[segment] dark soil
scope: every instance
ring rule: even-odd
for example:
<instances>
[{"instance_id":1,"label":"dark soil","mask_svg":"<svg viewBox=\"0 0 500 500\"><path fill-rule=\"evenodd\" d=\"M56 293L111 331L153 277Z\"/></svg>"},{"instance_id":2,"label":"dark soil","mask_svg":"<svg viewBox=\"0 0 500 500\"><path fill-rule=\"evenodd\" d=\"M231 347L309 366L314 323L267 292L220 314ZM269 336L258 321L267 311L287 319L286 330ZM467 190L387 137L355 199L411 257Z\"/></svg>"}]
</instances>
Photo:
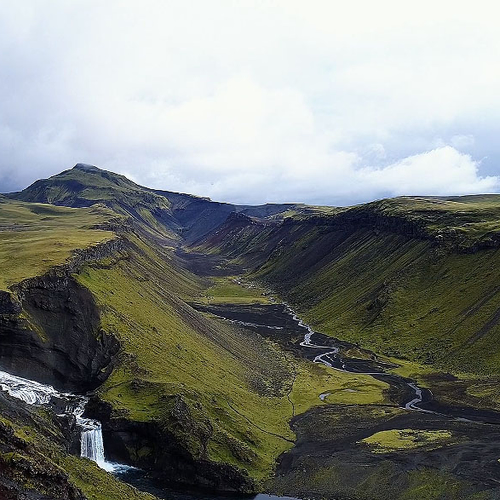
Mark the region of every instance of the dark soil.
<instances>
[{"instance_id":1,"label":"dark soil","mask_svg":"<svg viewBox=\"0 0 500 500\"><path fill-rule=\"evenodd\" d=\"M394 499L406 492L408 498L426 498L415 483L416 478L431 471L431 481L436 481L436 491L444 484L449 484L449 493L431 498L471 498L480 491L484 498L500 499L500 412L463 405L451 405L444 401L436 400L430 391L423 389L423 400L417 407L434 413L406 410L403 406L416 396L408 385L409 380L395 375L374 375L378 379L390 384L389 398L393 406L361 405L346 406L334 405L318 407L294 418L291 425L297 436L295 446L280 458L275 477L268 482L268 487L277 494L301 497L351 499ZM269 305L195 305L198 309L237 322L276 342L297 356L313 360L317 355L337 347L339 351L338 358L331 357L332 365L340 368L339 363L344 363L349 372L385 372L391 366L378 360L375 354L348 343L315 333L310 341L325 347L324 351L300 346L307 330L296 322L282 304ZM384 453L376 453L360 441L380 431L393 429L448 430L454 436L450 442L434 447L430 445ZM443 374L445 383L454 383L454 376ZM357 353L359 357L350 359L349 353Z\"/></svg>"}]
</instances>

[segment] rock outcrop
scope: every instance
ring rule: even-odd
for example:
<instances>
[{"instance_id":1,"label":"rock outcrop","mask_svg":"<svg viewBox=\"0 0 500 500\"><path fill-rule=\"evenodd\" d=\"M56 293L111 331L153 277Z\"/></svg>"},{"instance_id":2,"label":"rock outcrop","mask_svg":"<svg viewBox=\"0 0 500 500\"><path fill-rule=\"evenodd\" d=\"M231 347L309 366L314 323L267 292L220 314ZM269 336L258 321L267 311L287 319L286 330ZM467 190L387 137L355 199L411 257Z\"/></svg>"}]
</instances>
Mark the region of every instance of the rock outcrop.
<instances>
[{"instance_id":1,"label":"rock outcrop","mask_svg":"<svg viewBox=\"0 0 500 500\"><path fill-rule=\"evenodd\" d=\"M206 447L213 431L209 421L200 421L192 417L188 406L180 394L173 399L167 418L169 422L168 428L159 421L140 422L117 416L109 404L96 397L91 400L87 407L88 414L100 420L103 426L103 434L107 457L110 460L133 465L148 472L148 476L159 484L191 488L195 487L212 491L238 492L246 494L254 492L257 488L254 482L244 471L226 463L217 463L208 459ZM196 445L194 451L185 441L186 436ZM177 433L172 429L178 429Z\"/></svg>"},{"instance_id":2,"label":"rock outcrop","mask_svg":"<svg viewBox=\"0 0 500 500\"><path fill-rule=\"evenodd\" d=\"M68 264L52 268L46 275L27 279L12 287L12 292L0 292L0 367L10 373L52 385L61 390L83 391L95 388L107 378L113 367L113 360L119 349L119 343L115 338L100 329L100 314L92 294L72 277L72 273L87 262L113 254L123 248L121 240L117 239L77 252Z\"/></svg>"}]
</instances>

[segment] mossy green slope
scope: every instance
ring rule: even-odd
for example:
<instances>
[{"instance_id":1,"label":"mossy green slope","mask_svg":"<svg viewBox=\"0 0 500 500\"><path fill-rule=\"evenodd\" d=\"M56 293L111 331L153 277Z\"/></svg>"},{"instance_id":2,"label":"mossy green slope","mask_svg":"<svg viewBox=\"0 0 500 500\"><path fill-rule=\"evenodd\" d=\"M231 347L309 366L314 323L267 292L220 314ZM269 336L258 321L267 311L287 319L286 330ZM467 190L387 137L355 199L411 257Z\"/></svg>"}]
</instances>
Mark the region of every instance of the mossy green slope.
<instances>
[{"instance_id":1,"label":"mossy green slope","mask_svg":"<svg viewBox=\"0 0 500 500\"><path fill-rule=\"evenodd\" d=\"M290 414L289 404L284 397L285 386L291 376L287 367L271 346L262 345L228 325L222 325L204 317L184 301L201 291L200 284L162 261L141 242L135 240L136 250L130 253L130 259L111 267L87 266L78 277L79 281L92 291L103 311L102 325L105 330L116 335L123 345L123 361L100 390L100 396L134 421L167 421L174 396L181 395L195 416L201 412L207 416L214 431L206 448L195 436L180 430L179 437L194 457L228 461L240 466L242 461L257 476L268 472L277 453L286 448L293 437L287 425L286 415ZM269 387L268 394L261 394L251 386ZM233 443L235 457L231 453L228 443ZM255 425L249 426L246 417Z\"/></svg>"},{"instance_id":2,"label":"mossy green slope","mask_svg":"<svg viewBox=\"0 0 500 500\"><path fill-rule=\"evenodd\" d=\"M6 290L9 286L31 277L42 275L54 266L62 264L70 258L74 250L88 247L115 237L114 232L98 229L111 223L117 216L114 212L103 207L97 206L80 210L35 203L28 203L0 198L0 290Z\"/></svg>"},{"instance_id":3,"label":"mossy green slope","mask_svg":"<svg viewBox=\"0 0 500 500\"><path fill-rule=\"evenodd\" d=\"M356 342L377 352L421 362L456 371L466 371L478 374L498 374L500 370L498 342L500 333L499 290L499 261L498 238L500 226L500 197L495 195L461 198L401 198L372 203L328 215L295 214L282 223L272 226L248 221L228 224L200 248L221 253L237 261L254 266L253 277L273 287L299 308L315 328L340 338Z\"/></svg>"},{"instance_id":4,"label":"mossy green slope","mask_svg":"<svg viewBox=\"0 0 500 500\"><path fill-rule=\"evenodd\" d=\"M362 229L352 234L332 251L324 261L317 263L315 268L301 276L301 280L292 286L288 295L291 301L300 305L310 320L321 330L392 356L433 364L444 368L481 374L498 373L500 352L497 348L499 335L498 290L500 252L496 250L484 250L474 254L446 253L428 243L388 233L375 235L372 231ZM276 273L286 276L282 259L279 269L261 273L272 281L280 279ZM316 238L313 245L322 245L321 238ZM288 265L293 269L294 256Z\"/></svg>"},{"instance_id":5,"label":"mossy green slope","mask_svg":"<svg viewBox=\"0 0 500 500\"><path fill-rule=\"evenodd\" d=\"M119 338L123 347L121 363L99 391L100 397L112 404L117 417L143 422L156 421L168 431L173 432L195 459L204 459L231 464L248 472L250 477L259 481L269 476L280 453L291 447L294 437L289 428L289 421L295 411L304 412L312 406L323 404L318 398L322 389L356 386L363 387L358 393L346 398L347 392L331 399L346 402L383 402L384 382L362 385L368 377L326 372L324 368L297 361L274 345L239 327L196 311L187 304L191 300L202 300L214 290L191 275L177 267L167 256L162 258L143 241L132 237L128 260L121 260L111 266L99 264L87 265L77 277L80 283L92 291L102 310L102 327ZM217 288L228 302L238 302L243 297L252 302L256 297L235 283L224 285L219 281ZM188 408L192 426L204 426L207 432L187 432L188 425L172 420L172 410L179 397Z\"/></svg>"}]
</instances>

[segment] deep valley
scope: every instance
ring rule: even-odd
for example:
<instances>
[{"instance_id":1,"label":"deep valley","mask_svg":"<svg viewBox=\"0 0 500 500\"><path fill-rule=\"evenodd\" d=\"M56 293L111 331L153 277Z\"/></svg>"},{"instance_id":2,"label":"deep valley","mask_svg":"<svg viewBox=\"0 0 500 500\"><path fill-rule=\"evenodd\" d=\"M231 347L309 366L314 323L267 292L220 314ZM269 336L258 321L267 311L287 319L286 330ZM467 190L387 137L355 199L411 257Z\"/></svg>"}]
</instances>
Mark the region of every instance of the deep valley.
<instances>
[{"instance_id":1,"label":"deep valley","mask_svg":"<svg viewBox=\"0 0 500 500\"><path fill-rule=\"evenodd\" d=\"M188 491L193 498L215 495L247 496L262 493L301 498L364 499L498 499L500 491L500 194L457 197L404 197L341 208L289 204L254 206L232 205L190 195L149 189L111 172L78 163L74 168L33 184L21 192L0 195L0 370L88 398L84 415L101 423L106 460L132 467L128 486L125 475L109 473L81 454L79 423L70 415L63 416L43 405L30 405L0 390L0 499L125 499L154 498L152 492Z\"/></svg>"}]
</instances>

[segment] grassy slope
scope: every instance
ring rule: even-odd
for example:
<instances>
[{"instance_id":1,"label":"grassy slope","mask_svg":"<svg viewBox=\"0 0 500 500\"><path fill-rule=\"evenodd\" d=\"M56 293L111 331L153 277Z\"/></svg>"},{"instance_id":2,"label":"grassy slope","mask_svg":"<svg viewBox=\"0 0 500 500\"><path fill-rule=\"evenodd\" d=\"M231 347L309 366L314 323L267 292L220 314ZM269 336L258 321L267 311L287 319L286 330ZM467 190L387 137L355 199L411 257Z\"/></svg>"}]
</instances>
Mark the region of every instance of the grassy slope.
<instances>
[{"instance_id":1,"label":"grassy slope","mask_svg":"<svg viewBox=\"0 0 500 500\"><path fill-rule=\"evenodd\" d=\"M378 213L388 216L396 216L422 224L426 227L429 233L439 233L446 237L451 235L459 239L462 245L466 246L475 241L490 241L500 230L500 195L493 194L491 195L481 195L441 198L433 197L403 197L385 200L365 205Z\"/></svg>"},{"instance_id":2,"label":"grassy slope","mask_svg":"<svg viewBox=\"0 0 500 500\"><path fill-rule=\"evenodd\" d=\"M182 395L194 415L203 414L215 431L208 445L208 457L216 461L224 461L246 469L251 476L259 480L269 476L280 453L289 448L293 439L288 423L293 414L290 400L294 402L297 411L304 411L312 406L322 404L318 397L323 390L332 390L331 400L347 403L383 401L384 382L364 386L364 377L333 372L328 374L324 368L296 361L273 345L229 323L201 314L187 305L188 300L206 300L215 295L221 300L240 303L262 299L260 290L249 291L231 281L221 282L203 292L207 286L159 257L145 243L135 239L136 251L130 253L130 259L111 266L87 266L77 278L95 294L103 312L103 327L118 336L125 352L129 354L100 390L101 396L134 420L158 419L167 425L174 395ZM197 457L203 454L200 444L190 436L180 434L187 448ZM354 386L360 390L355 393L343 391Z\"/></svg>"},{"instance_id":3,"label":"grassy slope","mask_svg":"<svg viewBox=\"0 0 500 500\"><path fill-rule=\"evenodd\" d=\"M314 226L265 263L255 276L278 285L283 292L303 310L309 320L318 328L330 334L356 342L389 355L437 365L445 368L482 374L500 374L500 364L498 310L500 267L500 250L486 249L473 254L450 252L445 246L388 232L361 228L355 231L335 230ZM500 224L500 202L483 202L473 199L474 203L436 202L438 209L427 213L434 202L403 199L400 203L390 199L390 213L425 218L427 227L442 233L452 221L465 235L461 240L470 242L492 237L483 230ZM309 255L319 255L318 260L308 261ZM449 211L450 203L456 211ZM464 222L476 218L476 222Z\"/></svg>"},{"instance_id":4,"label":"grassy slope","mask_svg":"<svg viewBox=\"0 0 500 500\"><path fill-rule=\"evenodd\" d=\"M485 195L456 198L402 198L380 201L320 216L316 213L293 214L283 223L275 226L237 223L232 227L228 224L204 243L199 249L224 255L254 270L251 277L265 283L291 302L316 329L340 338L360 343L365 347L404 361L400 372L408 376L418 376L423 384L432 385L440 399L454 398L479 407L500 406L499 308L500 252L497 247L500 231L500 195ZM435 370L448 370L459 376L462 382L446 380Z\"/></svg>"},{"instance_id":5,"label":"grassy slope","mask_svg":"<svg viewBox=\"0 0 500 500\"><path fill-rule=\"evenodd\" d=\"M32 204L0 198L0 290L6 290L8 286L27 278L43 274L53 266L64 263L74 249L87 247L113 237L113 233L92 228L110 220L114 214L105 208L96 207L85 209L74 209L41 204Z\"/></svg>"},{"instance_id":6,"label":"grassy slope","mask_svg":"<svg viewBox=\"0 0 500 500\"><path fill-rule=\"evenodd\" d=\"M426 363L435 364L445 368L482 374L498 374L500 370L498 344L500 330L495 319L497 314L500 252L496 250L482 251L476 254L461 254L441 255L426 242L417 242L389 234L375 236L361 230L345 241L341 248L336 249L335 258L321 264L293 287L289 297L307 311L307 316L318 328L336 336L360 343L378 352Z\"/></svg>"}]
</instances>

